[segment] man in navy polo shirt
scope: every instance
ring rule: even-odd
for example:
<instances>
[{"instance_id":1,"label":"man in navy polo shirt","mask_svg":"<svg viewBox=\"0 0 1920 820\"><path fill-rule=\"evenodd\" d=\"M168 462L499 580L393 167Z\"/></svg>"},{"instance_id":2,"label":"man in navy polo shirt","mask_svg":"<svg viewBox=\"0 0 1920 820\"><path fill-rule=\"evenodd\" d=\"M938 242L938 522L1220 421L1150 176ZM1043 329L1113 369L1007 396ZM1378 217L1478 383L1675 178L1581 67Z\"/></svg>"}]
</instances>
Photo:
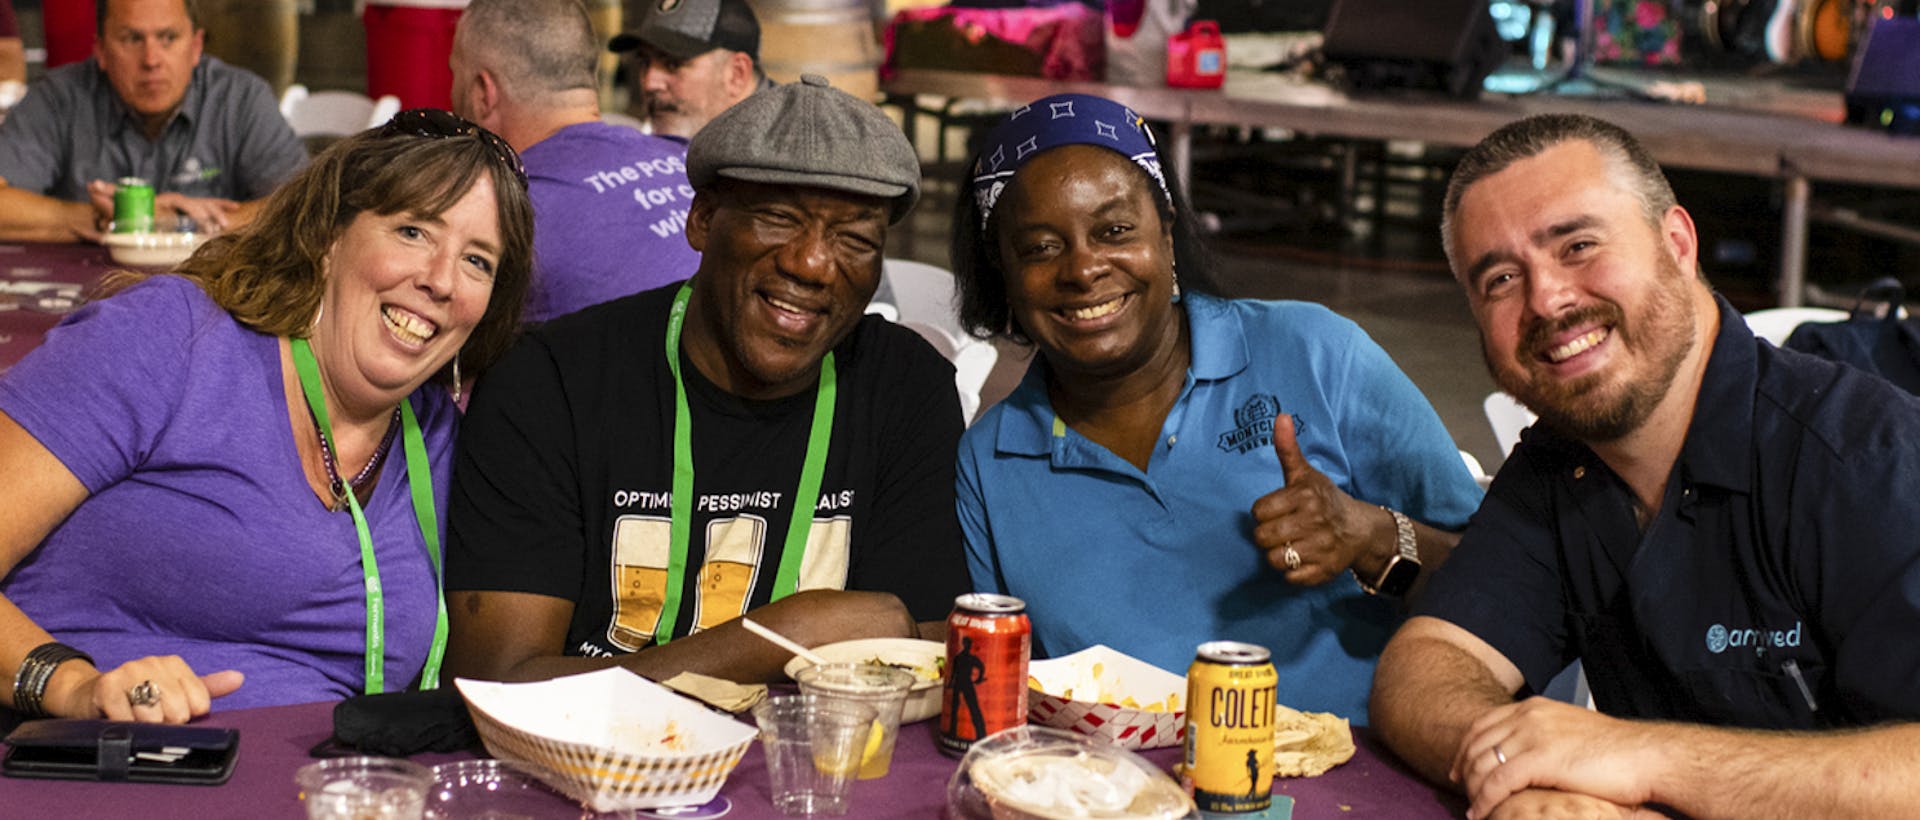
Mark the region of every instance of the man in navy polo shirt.
<instances>
[{"instance_id":1,"label":"man in navy polo shirt","mask_svg":"<svg viewBox=\"0 0 1920 820\"><path fill-rule=\"evenodd\" d=\"M1499 129L1461 159L1447 194L1442 239L1481 329L1485 358L1497 382L1540 416L1500 472L1459 545L1380 659L1371 707L1374 723L1395 750L1432 779L1455 781L1473 799L1472 817L1562 816L1625 817L1654 806L1696 817L1900 816L1920 803L1920 646L1920 401L1872 376L1760 342L1699 274L1697 232L1648 153L1618 127L1580 116L1546 114ZM1584 662L1599 712L1530 697L1575 658Z\"/></svg>"}]
</instances>

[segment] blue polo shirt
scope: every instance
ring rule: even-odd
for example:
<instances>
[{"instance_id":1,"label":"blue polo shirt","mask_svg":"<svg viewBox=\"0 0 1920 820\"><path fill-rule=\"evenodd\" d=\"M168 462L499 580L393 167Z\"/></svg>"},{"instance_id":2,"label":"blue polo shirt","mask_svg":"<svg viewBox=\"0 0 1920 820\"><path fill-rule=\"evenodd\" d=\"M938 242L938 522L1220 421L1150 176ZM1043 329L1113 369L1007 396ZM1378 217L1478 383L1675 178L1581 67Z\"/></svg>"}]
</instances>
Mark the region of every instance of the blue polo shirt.
<instances>
[{"instance_id":1,"label":"blue polo shirt","mask_svg":"<svg viewBox=\"0 0 1920 820\"><path fill-rule=\"evenodd\" d=\"M1251 540L1253 501L1285 484L1270 436L1276 414L1294 414L1302 448L1309 462L1354 498L1398 509L1441 529L1460 530L1482 496L1440 420L1417 388L1357 325L1316 304L1219 299L1191 293L1185 297L1192 351L1188 373L1145 472L1057 421L1047 396L1044 357L1037 357L1020 387L967 431L960 445L957 501L974 586L1023 598L1033 623L1036 653L1059 656L1101 643L1176 673L1184 673L1199 643L1219 639L1248 641L1271 649L1279 675L1278 700L1294 708L1331 712L1365 723L1367 692L1378 653L1401 618L1399 601L1366 595L1348 572L1319 587L1290 586Z\"/></svg>"},{"instance_id":2,"label":"blue polo shirt","mask_svg":"<svg viewBox=\"0 0 1920 820\"><path fill-rule=\"evenodd\" d=\"M0 175L9 186L67 201L87 201L86 184L97 179L112 182L129 175L146 179L158 193L175 192L192 197L217 197L243 201L262 198L307 162L307 152L279 111L270 86L258 76L205 55L193 70L186 95L156 141L146 139L137 116L124 104L94 59L56 68L30 87L29 92L0 124Z\"/></svg>"},{"instance_id":3,"label":"blue polo shirt","mask_svg":"<svg viewBox=\"0 0 1920 820\"><path fill-rule=\"evenodd\" d=\"M1757 728L1802 729L1920 718L1920 400L1864 372L1757 341L1738 313L1720 298L1720 321L1688 434L1670 475L1659 513L1642 533L1635 520L1630 490L1590 449L1541 425L1530 428L1501 470L1453 556L1432 580L1415 611L1449 620L1484 639L1518 666L1535 692L1574 657L1582 659L1599 708L1611 714Z\"/></svg>"}]
</instances>

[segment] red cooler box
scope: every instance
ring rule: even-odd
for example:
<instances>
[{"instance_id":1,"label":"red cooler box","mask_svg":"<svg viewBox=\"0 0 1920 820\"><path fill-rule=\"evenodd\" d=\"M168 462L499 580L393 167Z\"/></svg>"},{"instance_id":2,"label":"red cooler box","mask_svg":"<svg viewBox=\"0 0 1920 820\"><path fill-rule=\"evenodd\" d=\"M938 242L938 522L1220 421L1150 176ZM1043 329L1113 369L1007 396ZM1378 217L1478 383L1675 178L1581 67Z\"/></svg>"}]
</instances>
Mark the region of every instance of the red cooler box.
<instances>
[{"instance_id":1,"label":"red cooler box","mask_svg":"<svg viewBox=\"0 0 1920 820\"><path fill-rule=\"evenodd\" d=\"M1223 85L1225 74L1225 44L1216 22L1211 20L1196 20L1183 32L1171 36L1168 41L1167 85L1171 87L1192 88L1218 88Z\"/></svg>"},{"instance_id":2,"label":"red cooler box","mask_svg":"<svg viewBox=\"0 0 1920 820\"><path fill-rule=\"evenodd\" d=\"M469 0L369 0L363 13L367 37L367 94L375 99L390 93L400 98L403 109L423 107L450 108L451 73L448 63L457 22Z\"/></svg>"}]
</instances>

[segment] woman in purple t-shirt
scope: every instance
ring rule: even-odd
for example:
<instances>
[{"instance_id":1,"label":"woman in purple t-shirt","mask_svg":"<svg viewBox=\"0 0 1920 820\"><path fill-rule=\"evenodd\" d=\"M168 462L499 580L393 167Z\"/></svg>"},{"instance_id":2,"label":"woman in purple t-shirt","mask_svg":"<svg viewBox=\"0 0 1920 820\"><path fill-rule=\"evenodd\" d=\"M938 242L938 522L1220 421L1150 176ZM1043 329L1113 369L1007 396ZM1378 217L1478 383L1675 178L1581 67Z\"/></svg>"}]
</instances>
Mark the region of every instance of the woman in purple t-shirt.
<instances>
[{"instance_id":1,"label":"woman in purple t-shirt","mask_svg":"<svg viewBox=\"0 0 1920 820\"><path fill-rule=\"evenodd\" d=\"M456 409L444 388L496 361L512 340L530 271L531 213L518 156L498 137L443 111L416 110L332 147L278 191L246 230L213 238L171 276L115 275L102 290L115 294L75 313L0 381L0 621L0 702L20 714L184 722L221 697L223 708L311 701L435 683L446 618L438 594L441 525Z\"/></svg>"}]
</instances>

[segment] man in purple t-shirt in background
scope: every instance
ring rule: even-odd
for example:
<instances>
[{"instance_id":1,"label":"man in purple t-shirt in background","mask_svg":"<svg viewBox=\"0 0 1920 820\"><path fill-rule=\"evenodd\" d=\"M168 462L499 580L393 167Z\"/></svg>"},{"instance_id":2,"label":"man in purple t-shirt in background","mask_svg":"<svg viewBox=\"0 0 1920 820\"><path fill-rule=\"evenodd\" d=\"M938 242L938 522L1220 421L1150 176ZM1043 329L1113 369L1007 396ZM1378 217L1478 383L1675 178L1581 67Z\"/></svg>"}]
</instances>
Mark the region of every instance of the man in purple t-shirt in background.
<instances>
[{"instance_id":1,"label":"man in purple t-shirt in background","mask_svg":"<svg viewBox=\"0 0 1920 820\"><path fill-rule=\"evenodd\" d=\"M585 11L576 0L472 0L459 21L450 60L453 75L452 104L458 114L497 133L519 151L527 171L535 221L535 278L522 315L527 322L541 321L611 299L685 279L695 271L700 259L683 235L693 191L686 179L684 143L601 122L595 80L599 46Z\"/></svg>"}]
</instances>

